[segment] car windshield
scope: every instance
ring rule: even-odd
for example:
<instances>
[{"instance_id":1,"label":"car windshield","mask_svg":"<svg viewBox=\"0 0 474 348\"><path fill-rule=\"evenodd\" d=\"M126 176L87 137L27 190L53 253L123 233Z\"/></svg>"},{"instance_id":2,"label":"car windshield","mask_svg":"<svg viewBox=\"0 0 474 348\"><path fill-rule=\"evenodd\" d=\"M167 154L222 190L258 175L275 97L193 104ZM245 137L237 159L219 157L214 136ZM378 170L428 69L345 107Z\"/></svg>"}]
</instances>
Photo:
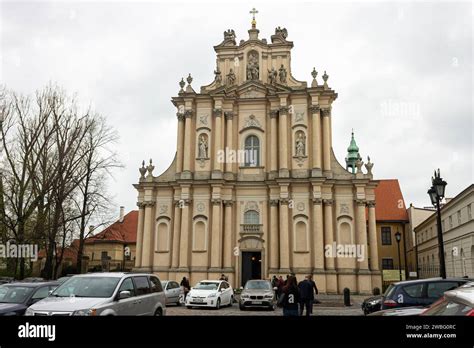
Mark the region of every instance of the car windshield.
<instances>
[{"instance_id":1,"label":"car windshield","mask_svg":"<svg viewBox=\"0 0 474 348\"><path fill-rule=\"evenodd\" d=\"M29 287L17 286L0 286L0 303L24 303L29 296L33 292L33 288Z\"/></svg>"},{"instance_id":2,"label":"car windshield","mask_svg":"<svg viewBox=\"0 0 474 348\"><path fill-rule=\"evenodd\" d=\"M217 290L218 288L218 283L210 282L200 282L193 288L201 290Z\"/></svg>"},{"instance_id":3,"label":"car windshield","mask_svg":"<svg viewBox=\"0 0 474 348\"><path fill-rule=\"evenodd\" d=\"M247 290L252 290L256 289L261 290L271 290L271 284L265 281L250 281L246 283L245 288Z\"/></svg>"},{"instance_id":4,"label":"car windshield","mask_svg":"<svg viewBox=\"0 0 474 348\"><path fill-rule=\"evenodd\" d=\"M53 291L52 296L61 297L83 297L106 298L111 297L120 279L119 277L75 277L68 280Z\"/></svg>"}]
</instances>

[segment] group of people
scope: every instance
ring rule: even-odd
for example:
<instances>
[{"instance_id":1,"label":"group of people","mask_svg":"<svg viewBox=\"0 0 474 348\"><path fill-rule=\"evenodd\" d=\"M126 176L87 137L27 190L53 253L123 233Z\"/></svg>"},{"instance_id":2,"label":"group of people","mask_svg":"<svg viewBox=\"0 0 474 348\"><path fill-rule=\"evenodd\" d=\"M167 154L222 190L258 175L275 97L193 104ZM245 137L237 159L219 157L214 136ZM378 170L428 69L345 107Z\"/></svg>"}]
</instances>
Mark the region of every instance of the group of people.
<instances>
[{"instance_id":1,"label":"group of people","mask_svg":"<svg viewBox=\"0 0 474 348\"><path fill-rule=\"evenodd\" d=\"M306 308L306 316L312 314L313 303L315 303L315 294L318 295L318 290L316 284L313 280L311 275L307 275L304 280L303 280L298 283L295 274L287 275L286 280L283 280L282 276L277 277L274 275L271 282L273 287L277 288L276 295L279 306L283 308L283 316L302 316Z\"/></svg>"}]
</instances>

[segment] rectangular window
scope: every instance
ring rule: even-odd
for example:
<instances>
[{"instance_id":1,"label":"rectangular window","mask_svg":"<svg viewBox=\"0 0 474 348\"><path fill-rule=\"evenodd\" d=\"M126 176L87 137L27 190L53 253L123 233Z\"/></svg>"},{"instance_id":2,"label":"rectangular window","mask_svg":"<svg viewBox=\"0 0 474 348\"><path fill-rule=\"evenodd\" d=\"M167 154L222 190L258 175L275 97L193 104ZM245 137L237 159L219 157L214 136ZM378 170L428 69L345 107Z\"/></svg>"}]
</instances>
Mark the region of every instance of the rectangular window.
<instances>
[{"instance_id":1,"label":"rectangular window","mask_svg":"<svg viewBox=\"0 0 474 348\"><path fill-rule=\"evenodd\" d=\"M101 254L101 260L107 260L108 258L108 252L106 251L102 251Z\"/></svg>"},{"instance_id":2,"label":"rectangular window","mask_svg":"<svg viewBox=\"0 0 474 348\"><path fill-rule=\"evenodd\" d=\"M472 218L472 209L471 211L472 207L471 209L472 204L468 204L470 205L467 205L467 211L468 219L471 220Z\"/></svg>"},{"instance_id":3,"label":"rectangular window","mask_svg":"<svg viewBox=\"0 0 474 348\"><path fill-rule=\"evenodd\" d=\"M460 209L457 213L458 226L459 225L461 224L461 212Z\"/></svg>"},{"instance_id":4,"label":"rectangular window","mask_svg":"<svg viewBox=\"0 0 474 348\"><path fill-rule=\"evenodd\" d=\"M382 245L390 245L392 244L391 239L391 227L381 227L381 233Z\"/></svg>"},{"instance_id":5,"label":"rectangular window","mask_svg":"<svg viewBox=\"0 0 474 348\"><path fill-rule=\"evenodd\" d=\"M442 220L442 224L441 222L442 227L442 231L445 231L445 220Z\"/></svg>"},{"instance_id":6,"label":"rectangular window","mask_svg":"<svg viewBox=\"0 0 474 348\"><path fill-rule=\"evenodd\" d=\"M138 296L147 294L151 292L147 277L143 276L139 276L137 277L133 277L133 278L135 285L137 297Z\"/></svg>"},{"instance_id":7,"label":"rectangular window","mask_svg":"<svg viewBox=\"0 0 474 348\"><path fill-rule=\"evenodd\" d=\"M382 269L390 270L394 269L393 259L391 258L382 258Z\"/></svg>"},{"instance_id":8,"label":"rectangular window","mask_svg":"<svg viewBox=\"0 0 474 348\"><path fill-rule=\"evenodd\" d=\"M454 227L453 226L452 216L449 216L449 227L450 229Z\"/></svg>"}]
</instances>

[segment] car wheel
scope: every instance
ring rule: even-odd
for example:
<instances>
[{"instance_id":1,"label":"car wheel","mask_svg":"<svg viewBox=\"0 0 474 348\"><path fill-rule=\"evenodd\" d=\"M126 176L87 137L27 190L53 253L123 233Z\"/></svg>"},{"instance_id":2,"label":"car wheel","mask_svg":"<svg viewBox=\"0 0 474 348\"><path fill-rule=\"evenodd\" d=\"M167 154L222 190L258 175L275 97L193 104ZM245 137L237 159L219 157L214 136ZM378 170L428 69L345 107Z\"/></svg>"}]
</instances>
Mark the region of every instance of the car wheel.
<instances>
[{"instance_id":1,"label":"car wheel","mask_svg":"<svg viewBox=\"0 0 474 348\"><path fill-rule=\"evenodd\" d=\"M187 309L192 309L192 306L186 306Z\"/></svg>"},{"instance_id":2,"label":"car wheel","mask_svg":"<svg viewBox=\"0 0 474 348\"><path fill-rule=\"evenodd\" d=\"M216 307L215 307L217 310L221 308L220 307L221 301L219 297L216 302Z\"/></svg>"},{"instance_id":3,"label":"car wheel","mask_svg":"<svg viewBox=\"0 0 474 348\"><path fill-rule=\"evenodd\" d=\"M239 308L241 311L245 311L246 310L245 306L241 305L242 304L239 304Z\"/></svg>"},{"instance_id":4,"label":"car wheel","mask_svg":"<svg viewBox=\"0 0 474 348\"><path fill-rule=\"evenodd\" d=\"M269 306L269 310L272 311L274 311L276 309L276 305L274 304L273 304Z\"/></svg>"},{"instance_id":5,"label":"car wheel","mask_svg":"<svg viewBox=\"0 0 474 348\"><path fill-rule=\"evenodd\" d=\"M159 308L155 311L154 315L157 316L163 316L163 312L161 308Z\"/></svg>"}]
</instances>

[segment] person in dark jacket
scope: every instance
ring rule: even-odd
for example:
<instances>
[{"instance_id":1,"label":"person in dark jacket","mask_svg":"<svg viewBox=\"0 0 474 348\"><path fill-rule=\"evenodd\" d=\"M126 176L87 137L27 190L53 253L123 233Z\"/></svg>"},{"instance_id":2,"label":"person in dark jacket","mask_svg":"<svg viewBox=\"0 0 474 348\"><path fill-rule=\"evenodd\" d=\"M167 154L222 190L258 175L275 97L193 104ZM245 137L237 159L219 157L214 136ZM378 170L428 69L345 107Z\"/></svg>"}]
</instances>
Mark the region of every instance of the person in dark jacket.
<instances>
[{"instance_id":1,"label":"person in dark jacket","mask_svg":"<svg viewBox=\"0 0 474 348\"><path fill-rule=\"evenodd\" d=\"M308 276L306 276L306 278L298 284L299 291L300 295L300 302L299 315L302 316L305 308L306 308L306 316L309 316L312 311L311 309L314 298L313 287L311 282L310 281Z\"/></svg>"},{"instance_id":2,"label":"person in dark jacket","mask_svg":"<svg viewBox=\"0 0 474 348\"><path fill-rule=\"evenodd\" d=\"M180 284L183 288L184 294L184 302L186 299L186 297L188 293L190 290L190 285L189 280L185 277L184 276Z\"/></svg>"},{"instance_id":3,"label":"person in dark jacket","mask_svg":"<svg viewBox=\"0 0 474 348\"><path fill-rule=\"evenodd\" d=\"M308 275L308 278L311 283L314 290L315 295L318 295L319 292L318 291L316 284L313 279L312 275ZM313 297L313 303L322 303L319 300L318 301L314 295ZM312 314L312 309L313 307L311 304L311 312Z\"/></svg>"},{"instance_id":4,"label":"person in dark jacket","mask_svg":"<svg viewBox=\"0 0 474 348\"><path fill-rule=\"evenodd\" d=\"M284 296L282 301L283 313L284 316L298 316L299 312L298 311L298 304L300 300L299 291L296 281L296 278L290 275L287 280L287 284L283 288L283 292L282 296Z\"/></svg>"}]
</instances>

